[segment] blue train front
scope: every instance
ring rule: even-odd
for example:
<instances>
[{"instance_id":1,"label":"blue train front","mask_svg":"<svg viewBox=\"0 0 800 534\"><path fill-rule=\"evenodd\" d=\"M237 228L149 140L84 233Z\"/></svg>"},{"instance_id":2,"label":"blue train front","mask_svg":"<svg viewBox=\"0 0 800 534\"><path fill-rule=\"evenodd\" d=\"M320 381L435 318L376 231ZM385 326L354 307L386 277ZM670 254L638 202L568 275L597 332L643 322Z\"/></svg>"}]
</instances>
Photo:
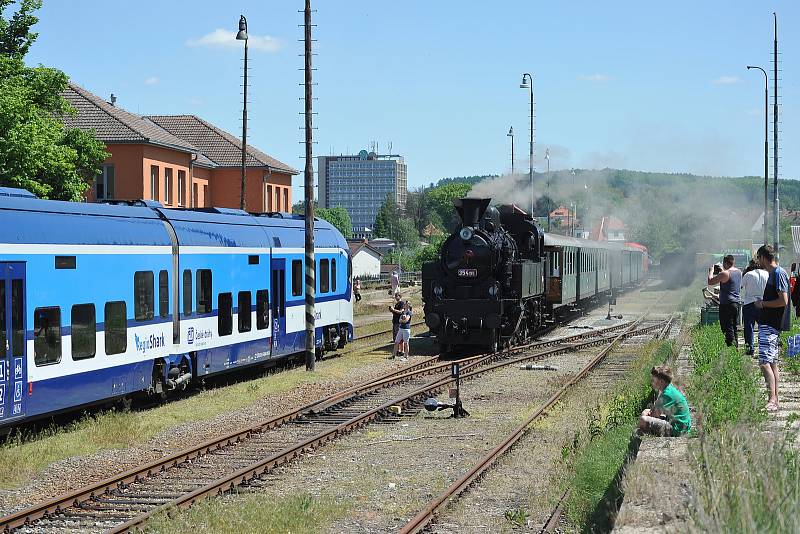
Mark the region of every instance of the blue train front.
<instances>
[{"instance_id":1,"label":"blue train front","mask_svg":"<svg viewBox=\"0 0 800 534\"><path fill-rule=\"evenodd\" d=\"M544 286L544 235L530 216L511 206L489 207L490 199L465 198L454 201L462 225L442 244L439 260L423 265L423 295L426 325L436 336L443 353L458 345L473 345L495 349L507 343L518 343L527 339L540 328L546 317Z\"/></svg>"},{"instance_id":2,"label":"blue train front","mask_svg":"<svg viewBox=\"0 0 800 534\"><path fill-rule=\"evenodd\" d=\"M151 201L115 205L89 204L39 200L26 191L0 187L0 426L139 393L165 396L216 373L265 364L303 351L305 345L303 219L287 213L253 214L231 209L166 209ZM346 240L331 224L315 221L317 353L343 346L353 337L350 259Z\"/></svg>"}]
</instances>

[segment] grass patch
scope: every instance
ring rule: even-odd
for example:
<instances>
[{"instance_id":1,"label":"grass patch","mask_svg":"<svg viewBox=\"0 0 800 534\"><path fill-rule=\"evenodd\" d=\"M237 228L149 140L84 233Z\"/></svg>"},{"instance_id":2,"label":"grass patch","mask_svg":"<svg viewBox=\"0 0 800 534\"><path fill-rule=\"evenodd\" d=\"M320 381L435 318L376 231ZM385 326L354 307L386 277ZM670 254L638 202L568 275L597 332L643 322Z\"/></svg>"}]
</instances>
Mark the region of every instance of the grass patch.
<instances>
[{"instance_id":1,"label":"grass patch","mask_svg":"<svg viewBox=\"0 0 800 534\"><path fill-rule=\"evenodd\" d=\"M800 465L797 452L793 444L793 436L782 433L770 434L761 433L746 425L736 425L705 436L699 442L697 457L700 479L693 522L696 530L708 532L796 532L800 521Z\"/></svg>"},{"instance_id":2,"label":"grass patch","mask_svg":"<svg viewBox=\"0 0 800 534\"><path fill-rule=\"evenodd\" d=\"M764 408L764 387L760 373L751 359L726 346L718 326L697 327L693 332L692 359L696 366L691 382L691 394L695 399L702 425L692 449L698 478L692 522L693 530L713 532L795 532L800 521L800 464L794 444L797 435L794 431L766 433L762 431L766 415ZM792 370L792 365L782 364L782 371ZM784 332L782 352L786 352L786 336ZM790 417L785 424L791 425L796 418Z\"/></svg>"},{"instance_id":3,"label":"grass patch","mask_svg":"<svg viewBox=\"0 0 800 534\"><path fill-rule=\"evenodd\" d=\"M87 416L69 425L51 427L32 435L22 434L11 438L0 447L0 488L8 489L21 485L52 463L69 457L89 455L104 450L141 445L167 429L185 423L208 420L220 414L250 406L265 397L285 392L305 384L335 382L346 378L354 369L380 361L382 357L363 353L352 353L345 357L318 362L314 374L299 368L285 370L255 379L209 390L147 410L128 412L108 411ZM167 436L162 445L169 447Z\"/></svg>"},{"instance_id":4,"label":"grass patch","mask_svg":"<svg viewBox=\"0 0 800 534\"><path fill-rule=\"evenodd\" d=\"M609 400L592 411L584 427L577 433L573 442L562 450L562 455L567 465L572 465L574 474L568 484L571 489L565 508L567 520L577 529L590 532L599 529L607 529L610 524L608 510L613 508L608 501L616 495L615 483L628 454L632 431L642 410L653 394L650 384L650 368L669 359L675 354L675 343L666 341L652 341L641 349L628 374L630 378L618 386L612 393Z\"/></svg>"},{"instance_id":5,"label":"grass patch","mask_svg":"<svg viewBox=\"0 0 800 534\"><path fill-rule=\"evenodd\" d=\"M154 518L145 525L144 532L166 534L191 532L195 533L238 534L249 532L257 532L265 534L291 533L296 534L310 534L319 532L322 528L346 513L346 508L325 497L317 497L306 494L290 495L276 499L272 496L257 494L243 494L224 499L214 499L201 502L186 511L172 512L173 518L164 513Z\"/></svg>"},{"instance_id":6,"label":"grass patch","mask_svg":"<svg viewBox=\"0 0 800 534\"><path fill-rule=\"evenodd\" d=\"M760 401L762 388L759 373L751 358L744 356L734 347L726 347L724 338L717 325L695 327L692 333L690 358L694 366L693 372L687 389L688 395L701 415L699 423L706 431L743 421L757 422L765 420L765 412Z\"/></svg>"}]
</instances>

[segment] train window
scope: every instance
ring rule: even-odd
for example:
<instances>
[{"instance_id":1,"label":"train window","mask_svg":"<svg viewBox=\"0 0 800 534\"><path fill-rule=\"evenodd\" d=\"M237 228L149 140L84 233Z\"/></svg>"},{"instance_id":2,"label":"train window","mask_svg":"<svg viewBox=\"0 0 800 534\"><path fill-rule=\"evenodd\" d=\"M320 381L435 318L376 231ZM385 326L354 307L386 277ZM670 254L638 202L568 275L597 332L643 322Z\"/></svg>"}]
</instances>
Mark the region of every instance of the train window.
<instances>
[{"instance_id":1,"label":"train window","mask_svg":"<svg viewBox=\"0 0 800 534\"><path fill-rule=\"evenodd\" d=\"M77 360L93 358L96 353L96 313L94 304L81 304L72 306L71 313L71 333L72 359Z\"/></svg>"},{"instance_id":2,"label":"train window","mask_svg":"<svg viewBox=\"0 0 800 534\"><path fill-rule=\"evenodd\" d=\"M319 261L320 265L319 276L319 283L320 293L325 293L329 292L330 280L329 263L329 259L323 259Z\"/></svg>"},{"instance_id":3,"label":"train window","mask_svg":"<svg viewBox=\"0 0 800 534\"><path fill-rule=\"evenodd\" d=\"M247 332L251 331L251 326L252 322L251 317L251 292L248 291L238 292L238 332Z\"/></svg>"},{"instance_id":4,"label":"train window","mask_svg":"<svg viewBox=\"0 0 800 534\"><path fill-rule=\"evenodd\" d=\"M141 321L152 320L154 316L154 275L152 271L137 271L134 275L134 293L135 321Z\"/></svg>"},{"instance_id":5,"label":"train window","mask_svg":"<svg viewBox=\"0 0 800 534\"><path fill-rule=\"evenodd\" d=\"M36 308L34 312L34 344L35 366L41 366L53 364L60 362L61 358L61 320L59 307L44 307L42 308Z\"/></svg>"},{"instance_id":6,"label":"train window","mask_svg":"<svg viewBox=\"0 0 800 534\"><path fill-rule=\"evenodd\" d=\"M187 269L183 271L183 313L184 317L191 316L192 312L192 279L191 270Z\"/></svg>"},{"instance_id":7,"label":"train window","mask_svg":"<svg viewBox=\"0 0 800 534\"><path fill-rule=\"evenodd\" d=\"M126 352L127 346L127 316L126 303L123 301L116 301L112 302L107 302L104 309L105 341L105 351L107 355L119 354Z\"/></svg>"},{"instance_id":8,"label":"train window","mask_svg":"<svg viewBox=\"0 0 800 534\"><path fill-rule=\"evenodd\" d=\"M5 291L6 285L4 282L0 282L0 358L5 358L7 354L6 351L6 319L5 304L6 306L5 297L6 293Z\"/></svg>"},{"instance_id":9,"label":"train window","mask_svg":"<svg viewBox=\"0 0 800 534\"><path fill-rule=\"evenodd\" d=\"M212 274L211 270L205 269L201 269L196 271L196 286L197 304L196 308L198 314L212 313Z\"/></svg>"},{"instance_id":10,"label":"train window","mask_svg":"<svg viewBox=\"0 0 800 534\"><path fill-rule=\"evenodd\" d=\"M13 356L19 357L23 356L25 341L24 314L23 305L24 296L23 293L23 281L19 279L12 280L11 308L10 312L11 316L12 338L11 343Z\"/></svg>"},{"instance_id":11,"label":"train window","mask_svg":"<svg viewBox=\"0 0 800 534\"><path fill-rule=\"evenodd\" d=\"M161 270L159 273L159 317L167 317L169 314L169 278L167 270Z\"/></svg>"},{"instance_id":12,"label":"train window","mask_svg":"<svg viewBox=\"0 0 800 534\"><path fill-rule=\"evenodd\" d=\"M336 281L337 274L336 263L336 259L332 259L331 262L331 289L335 294L337 287L337 279Z\"/></svg>"},{"instance_id":13,"label":"train window","mask_svg":"<svg viewBox=\"0 0 800 534\"><path fill-rule=\"evenodd\" d=\"M220 336L226 336L232 333L232 293L220 293L218 297L218 331Z\"/></svg>"},{"instance_id":14,"label":"train window","mask_svg":"<svg viewBox=\"0 0 800 534\"><path fill-rule=\"evenodd\" d=\"M298 296L302 295L303 291L303 286L304 276L302 264L302 260L292 260L292 296Z\"/></svg>"},{"instance_id":15,"label":"train window","mask_svg":"<svg viewBox=\"0 0 800 534\"><path fill-rule=\"evenodd\" d=\"M259 331L267 328L269 324L269 290L258 290L256 294L257 314L257 322L256 326Z\"/></svg>"}]
</instances>

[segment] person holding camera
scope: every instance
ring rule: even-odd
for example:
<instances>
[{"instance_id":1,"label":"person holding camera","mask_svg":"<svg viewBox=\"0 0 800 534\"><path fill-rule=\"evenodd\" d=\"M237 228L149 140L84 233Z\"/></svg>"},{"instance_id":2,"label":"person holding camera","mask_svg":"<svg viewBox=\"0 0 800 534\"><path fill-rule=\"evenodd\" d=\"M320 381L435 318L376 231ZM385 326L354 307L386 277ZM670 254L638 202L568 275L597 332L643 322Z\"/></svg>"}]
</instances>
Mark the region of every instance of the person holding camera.
<instances>
[{"instance_id":1,"label":"person holding camera","mask_svg":"<svg viewBox=\"0 0 800 534\"><path fill-rule=\"evenodd\" d=\"M726 255L723 259L722 266L714 265L709 271L707 279L707 285L720 285L719 302L719 317L721 329L725 336L726 346L734 345L738 347L738 336L737 329L738 325L739 309L741 305L740 290L742 283L742 272L735 265L735 258L731 255Z\"/></svg>"},{"instance_id":2,"label":"person holding camera","mask_svg":"<svg viewBox=\"0 0 800 534\"><path fill-rule=\"evenodd\" d=\"M754 325L759 321L760 311L756 306L756 302L762 300L768 277L767 271L761 268L754 260L750 260L748 267L744 271L742 282L742 296L743 302L742 313L746 350L746 354L750 356L754 355Z\"/></svg>"}]
</instances>

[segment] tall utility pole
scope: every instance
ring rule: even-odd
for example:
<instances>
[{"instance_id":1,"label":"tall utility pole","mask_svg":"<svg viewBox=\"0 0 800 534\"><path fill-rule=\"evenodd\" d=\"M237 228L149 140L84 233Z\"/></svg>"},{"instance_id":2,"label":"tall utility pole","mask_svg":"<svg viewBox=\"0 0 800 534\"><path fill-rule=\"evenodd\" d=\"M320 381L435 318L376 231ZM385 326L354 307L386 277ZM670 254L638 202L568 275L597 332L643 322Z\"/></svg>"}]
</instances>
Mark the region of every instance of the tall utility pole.
<instances>
[{"instance_id":1,"label":"tall utility pole","mask_svg":"<svg viewBox=\"0 0 800 534\"><path fill-rule=\"evenodd\" d=\"M773 200L774 222L774 243L775 253L779 254L780 237L779 234L779 205L778 182L779 173L778 154L778 51L777 28L777 15L773 11L774 19L774 38L773 61L773 80L774 84L773 95L773 171L774 181Z\"/></svg>"},{"instance_id":2,"label":"tall utility pole","mask_svg":"<svg viewBox=\"0 0 800 534\"><path fill-rule=\"evenodd\" d=\"M549 196L550 178L550 161L549 148L547 148L545 154L545 158L547 162L547 180L548 198L548 202L546 207L547 211L547 231L550 232L551 218L550 214L551 210L550 202L551 200Z\"/></svg>"},{"instance_id":3,"label":"tall utility pole","mask_svg":"<svg viewBox=\"0 0 800 534\"><path fill-rule=\"evenodd\" d=\"M240 15L239 30L235 39L244 41L244 65L243 96L242 135L241 164L241 174L240 209L246 210L246 162L247 130L247 101L248 79L248 44L247 21L244 15Z\"/></svg>"},{"instance_id":4,"label":"tall utility pole","mask_svg":"<svg viewBox=\"0 0 800 534\"><path fill-rule=\"evenodd\" d=\"M520 88L530 88L530 136L529 159L529 178L531 190L530 195L530 203L531 201L530 212L531 216L533 217L534 207L534 188L533 179L534 157L534 142L535 138L534 121L534 99L533 80L532 75L528 73L523 73L522 82ZM530 82L526 81L526 77Z\"/></svg>"},{"instance_id":5,"label":"tall utility pole","mask_svg":"<svg viewBox=\"0 0 800 534\"><path fill-rule=\"evenodd\" d=\"M305 0L304 20L305 92L304 110L305 114L305 168L304 172L305 230L305 299L306 336L305 353L306 371L313 371L315 367L315 271L314 248L314 206L313 202L314 194L312 147L312 75L311 0Z\"/></svg>"},{"instance_id":6,"label":"tall utility pole","mask_svg":"<svg viewBox=\"0 0 800 534\"><path fill-rule=\"evenodd\" d=\"M764 97L764 211L763 220L764 244L768 244L768 173L769 164L768 141L768 123L769 119L768 86L768 76L766 72L762 67L749 65L748 64L747 69L759 69L764 75L765 84Z\"/></svg>"}]
</instances>

